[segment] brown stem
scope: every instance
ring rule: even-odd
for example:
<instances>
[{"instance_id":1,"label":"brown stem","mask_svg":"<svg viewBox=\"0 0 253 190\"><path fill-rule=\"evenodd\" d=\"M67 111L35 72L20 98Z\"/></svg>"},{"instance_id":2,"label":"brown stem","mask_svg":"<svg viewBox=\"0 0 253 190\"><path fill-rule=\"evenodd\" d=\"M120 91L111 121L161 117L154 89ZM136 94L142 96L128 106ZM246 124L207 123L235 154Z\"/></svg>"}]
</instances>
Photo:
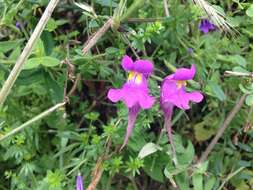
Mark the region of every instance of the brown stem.
<instances>
[{"instance_id":1,"label":"brown stem","mask_svg":"<svg viewBox=\"0 0 253 190\"><path fill-rule=\"evenodd\" d=\"M105 150L103 154L98 158L97 162L92 174L92 178L91 182L88 187L87 190L95 190L98 183L103 173L103 166L102 168L103 163L107 158L108 160L108 155L112 144L112 140L111 137L108 137L107 142L106 140ZM114 126L115 128L118 125L121 119L119 119Z\"/></svg>"},{"instance_id":2,"label":"brown stem","mask_svg":"<svg viewBox=\"0 0 253 190\"><path fill-rule=\"evenodd\" d=\"M87 54L87 53L97 42L106 32L111 26L113 22L113 19L111 18L109 18L105 24L93 35L88 39L84 45L83 51L82 49L84 55Z\"/></svg>"},{"instance_id":3,"label":"brown stem","mask_svg":"<svg viewBox=\"0 0 253 190\"><path fill-rule=\"evenodd\" d=\"M207 158L209 154L213 149L214 147L217 143L220 138L223 134L225 130L229 125L232 120L239 111L243 105L244 101L246 97L246 95L244 94L235 105L233 109L230 112L224 122L218 130L215 136L204 152L201 156L201 157L198 162L200 163L205 161Z\"/></svg>"}]
</instances>

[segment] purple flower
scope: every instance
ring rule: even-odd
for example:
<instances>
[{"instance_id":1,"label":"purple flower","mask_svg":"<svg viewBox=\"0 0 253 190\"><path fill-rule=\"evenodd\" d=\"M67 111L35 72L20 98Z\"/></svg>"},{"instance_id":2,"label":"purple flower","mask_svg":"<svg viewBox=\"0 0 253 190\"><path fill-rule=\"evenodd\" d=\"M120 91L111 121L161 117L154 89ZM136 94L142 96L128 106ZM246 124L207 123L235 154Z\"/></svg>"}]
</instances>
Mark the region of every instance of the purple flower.
<instances>
[{"instance_id":1,"label":"purple flower","mask_svg":"<svg viewBox=\"0 0 253 190\"><path fill-rule=\"evenodd\" d=\"M83 186L83 182L82 177L79 173L76 179L76 190L83 190L84 189Z\"/></svg>"},{"instance_id":2,"label":"purple flower","mask_svg":"<svg viewBox=\"0 0 253 190\"><path fill-rule=\"evenodd\" d=\"M113 102L123 101L128 108L128 124L126 134L122 148L126 145L131 134L136 119L139 112L141 108L143 109L147 109L151 108L154 102L155 101L153 97L149 96L148 81L147 81L149 76L153 70L153 65L150 61L146 60L138 60L134 62L129 56L125 55L122 60L121 65L125 71L129 72L127 81L126 82L121 89L110 89L108 93L108 98Z\"/></svg>"},{"instance_id":3,"label":"purple flower","mask_svg":"<svg viewBox=\"0 0 253 190\"><path fill-rule=\"evenodd\" d=\"M214 26L211 22L210 23L208 19L202 19L199 25L199 30L206 34L210 31L211 31L216 29L215 24Z\"/></svg>"},{"instance_id":4,"label":"purple flower","mask_svg":"<svg viewBox=\"0 0 253 190\"><path fill-rule=\"evenodd\" d=\"M21 29L21 24L18 22L16 22L16 27L19 29Z\"/></svg>"},{"instance_id":5,"label":"purple flower","mask_svg":"<svg viewBox=\"0 0 253 190\"><path fill-rule=\"evenodd\" d=\"M193 52L194 52L192 48L188 48L187 51L189 54L193 54Z\"/></svg>"},{"instance_id":6,"label":"purple flower","mask_svg":"<svg viewBox=\"0 0 253 190\"><path fill-rule=\"evenodd\" d=\"M186 81L189 80L193 79L195 74L196 70L194 65L192 65L190 69L183 68L177 69L175 73L168 76L163 80L161 88L160 103L162 109L164 113L165 120L164 124L167 131L170 143L171 144L174 157L175 159L175 149L173 143L171 129L171 120L174 106L175 106L181 109L186 110L190 108L189 103L191 101L198 103L202 101L203 97L203 95L199 92L187 92L185 86L186 88Z\"/></svg>"}]
</instances>

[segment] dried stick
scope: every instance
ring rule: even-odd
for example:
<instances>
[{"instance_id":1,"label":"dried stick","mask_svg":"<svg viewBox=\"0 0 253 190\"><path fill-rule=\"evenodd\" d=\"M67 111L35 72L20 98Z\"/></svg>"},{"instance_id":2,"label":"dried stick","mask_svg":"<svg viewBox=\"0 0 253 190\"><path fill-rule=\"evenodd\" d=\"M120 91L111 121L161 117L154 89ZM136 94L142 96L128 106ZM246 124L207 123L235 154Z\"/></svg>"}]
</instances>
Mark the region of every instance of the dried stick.
<instances>
[{"instance_id":1,"label":"dried stick","mask_svg":"<svg viewBox=\"0 0 253 190\"><path fill-rule=\"evenodd\" d=\"M201 157L198 162L200 163L205 161L207 158L209 154L213 149L216 144L221 136L222 136L225 130L229 125L232 120L241 108L243 105L244 101L246 97L246 95L244 94L235 105L233 109L230 112L222 125L218 130L215 136L204 152L201 156Z\"/></svg>"},{"instance_id":2,"label":"dried stick","mask_svg":"<svg viewBox=\"0 0 253 190\"><path fill-rule=\"evenodd\" d=\"M253 73L238 72L230 71L225 71L224 75L227 76L243 77L249 77L253 78Z\"/></svg>"},{"instance_id":3,"label":"dried stick","mask_svg":"<svg viewBox=\"0 0 253 190\"><path fill-rule=\"evenodd\" d=\"M82 49L84 55L87 54L87 53L97 42L105 33L112 25L113 23L113 19L111 18L109 18L105 24L93 35L88 39L84 45L83 51Z\"/></svg>"},{"instance_id":4,"label":"dried stick","mask_svg":"<svg viewBox=\"0 0 253 190\"><path fill-rule=\"evenodd\" d=\"M94 170L92 176L93 174L92 181L89 185L87 189L88 190L94 190L96 187L102 175L103 171L102 166L102 162L103 164L104 159L102 156L97 162Z\"/></svg>"},{"instance_id":5,"label":"dried stick","mask_svg":"<svg viewBox=\"0 0 253 190\"><path fill-rule=\"evenodd\" d=\"M100 180L101 177L103 173L103 169L102 165L105 160L109 157L108 155L112 144L112 140L111 137L108 137L106 142L105 149L104 153L99 157L97 161L94 169L92 173L92 180L89 185L87 189L88 190L95 190L97 185ZM115 128L118 125L121 120L122 119L119 119L114 126Z\"/></svg>"},{"instance_id":6,"label":"dried stick","mask_svg":"<svg viewBox=\"0 0 253 190\"><path fill-rule=\"evenodd\" d=\"M170 16L169 11L168 4L168 0L163 0L165 13L166 17L169 17Z\"/></svg>"},{"instance_id":7,"label":"dried stick","mask_svg":"<svg viewBox=\"0 0 253 190\"><path fill-rule=\"evenodd\" d=\"M50 1L46 9L41 18L34 31L27 43L23 51L19 57L16 63L8 77L3 86L0 92L0 106L3 104L8 95L18 76L19 75L26 60L28 58L32 51L32 49L37 40L40 36L47 23L50 18L53 11L59 1L60 0L50 0Z\"/></svg>"},{"instance_id":8,"label":"dried stick","mask_svg":"<svg viewBox=\"0 0 253 190\"><path fill-rule=\"evenodd\" d=\"M2 136L0 136L0 142L15 134L29 126L35 122L43 118L66 104L66 102L61 102L63 103L59 103L52 107L47 110L46 110L35 117L26 122L18 127L14 129L8 133Z\"/></svg>"}]
</instances>

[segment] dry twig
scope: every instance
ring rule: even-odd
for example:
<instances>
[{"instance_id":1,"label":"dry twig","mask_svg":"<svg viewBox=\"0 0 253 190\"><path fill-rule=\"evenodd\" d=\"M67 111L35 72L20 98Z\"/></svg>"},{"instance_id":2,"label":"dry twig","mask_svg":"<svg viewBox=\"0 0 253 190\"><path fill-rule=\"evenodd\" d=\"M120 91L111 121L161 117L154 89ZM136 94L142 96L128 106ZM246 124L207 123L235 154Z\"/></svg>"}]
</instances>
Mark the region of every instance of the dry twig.
<instances>
[{"instance_id":1,"label":"dry twig","mask_svg":"<svg viewBox=\"0 0 253 190\"><path fill-rule=\"evenodd\" d=\"M204 152L201 156L201 157L198 162L200 163L205 161L207 158L209 154L213 149L214 147L217 143L220 138L223 134L226 129L229 125L232 120L239 111L243 105L244 101L245 101L246 95L244 94L235 105L234 107L228 115L224 122L218 130L215 136Z\"/></svg>"},{"instance_id":2,"label":"dry twig","mask_svg":"<svg viewBox=\"0 0 253 190\"><path fill-rule=\"evenodd\" d=\"M40 36L47 23L51 16L53 11L58 3L60 1L58 0L51 0L48 5L40 20L35 29L33 33L27 43L23 51L17 60L17 61L11 72L8 77L0 91L0 105L2 105L7 97L16 80L20 73L22 69L22 67L29 56L31 54L33 46L34 46L37 40Z\"/></svg>"},{"instance_id":3,"label":"dry twig","mask_svg":"<svg viewBox=\"0 0 253 190\"><path fill-rule=\"evenodd\" d=\"M220 30L227 32L233 33L232 31L233 27L232 26L226 19L225 15L223 14L216 8L206 1L204 0L193 0L194 3L202 9L206 13L213 24L217 26Z\"/></svg>"},{"instance_id":4,"label":"dry twig","mask_svg":"<svg viewBox=\"0 0 253 190\"><path fill-rule=\"evenodd\" d=\"M84 45L83 51L82 49L84 55L87 54L87 53L97 42L106 32L112 25L113 23L113 19L111 18L109 18L105 24L93 35L88 39Z\"/></svg>"}]
</instances>

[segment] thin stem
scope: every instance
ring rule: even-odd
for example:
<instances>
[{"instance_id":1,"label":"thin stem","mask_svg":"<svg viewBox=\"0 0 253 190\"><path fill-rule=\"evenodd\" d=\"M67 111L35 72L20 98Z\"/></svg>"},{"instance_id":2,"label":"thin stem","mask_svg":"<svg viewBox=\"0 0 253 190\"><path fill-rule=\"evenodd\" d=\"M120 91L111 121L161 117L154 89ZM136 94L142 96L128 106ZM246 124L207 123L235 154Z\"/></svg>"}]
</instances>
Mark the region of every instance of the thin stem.
<instances>
[{"instance_id":1,"label":"thin stem","mask_svg":"<svg viewBox=\"0 0 253 190\"><path fill-rule=\"evenodd\" d=\"M133 177L128 177L130 180L133 186L134 190L138 190L137 184L135 182Z\"/></svg>"},{"instance_id":2,"label":"thin stem","mask_svg":"<svg viewBox=\"0 0 253 190\"><path fill-rule=\"evenodd\" d=\"M84 55L88 53L88 52L97 42L107 31L112 25L113 23L113 19L111 18L109 18L105 24L93 35L88 39L84 45L83 51L82 49Z\"/></svg>"},{"instance_id":3,"label":"thin stem","mask_svg":"<svg viewBox=\"0 0 253 190\"><path fill-rule=\"evenodd\" d=\"M167 17L158 17L156 18L130 18L125 21L125 22L132 23L143 23L154 22L161 21L165 21L165 18Z\"/></svg>"},{"instance_id":4,"label":"thin stem","mask_svg":"<svg viewBox=\"0 0 253 190\"><path fill-rule=\"evenodd\" d=\"M45 11L35 29L33 33L27 43L23 51L17 61L15 65L7 79L4 84L0 92L0 106L3 104L9 93L16 80L22 69L22 67L32 51L32 49L37 40L40 36L47 23L50 18L53 11L59 1L60 0L50 0L50 1Z\"/></svg>"},{"instance_id":5,"label":"thin stem","mask_svg":"<svg viewBox=\"0 0 253 190\"><path fill-rule=\"evenodd\" d=\"M173 72L175 72L177 68L168 61L166 60L164 60L166 66Z\"/></svg>"},{"instance_id":6,"label":"thin stem","mask_svg":"<svg viewBox=\"0 0 253 190\"><path fill-rule=\"evenodd\" d=\"M112 175L109 175L109 179L107 180L106 189L106 190L110 190L111 189L112 177L113 179Z\"/></svg>"},{"instance_id":7,"label":"thin stem","mask_svg":"<svg viewBox=\"0 0 253 190\"><path fill-rule=\"evenodd\" d=\"M217 143L220 138L223 134L225 130L229 125L232 120L239 111L243 105L244 101L246 97L245 93L244 96L243 94L237 103L236 103L234 107L230 112L222 125L218 130L215 136L202 155L198 162L200 163L205 161L207 158L209 154L213 149L214 147Z\"/></svg>"},{"instance_id":8,"label":"thin stem","mask_svg":"<svg viewBox=\"0 0 253 190\"><path fill-rule=\"evenodd\" d=\"M17 133L21 131L27 127L28 127L35 122L43 118L66 104L66 102L61 102L63 103L59 103L52 107L47 110L46 110L30 120L26 122L20 126L14 129L8 133L2 136L0 136L0 142Z\"/></svg>"},{"instance_id":9,"label":"thin stem","mask_svg":"<svg viewBox=\"0 0 253 190\"><path fill-rule=\"evenodd\" d=\"M224 186L229 180L240 172L244 169L245 169L245 167L241 167L235 171L227 176L227 177L223 182L219 188L216 190L222 190L222 189Z\"/></svg>"},{"instance_id":10,"label":"thin stem","mask_svg":"<svg viewBox=\"0 0 253 190\"><path fill-rule=\"evenodd\" d=\"M120 36L124 39L122 40L126 40L125 41L128 45L138 60L139 59L140 59L139 55L137 53L131 44L131 43L128 38L127 35L123 34L121 35Z\"/></svg>"}]
</instances>

